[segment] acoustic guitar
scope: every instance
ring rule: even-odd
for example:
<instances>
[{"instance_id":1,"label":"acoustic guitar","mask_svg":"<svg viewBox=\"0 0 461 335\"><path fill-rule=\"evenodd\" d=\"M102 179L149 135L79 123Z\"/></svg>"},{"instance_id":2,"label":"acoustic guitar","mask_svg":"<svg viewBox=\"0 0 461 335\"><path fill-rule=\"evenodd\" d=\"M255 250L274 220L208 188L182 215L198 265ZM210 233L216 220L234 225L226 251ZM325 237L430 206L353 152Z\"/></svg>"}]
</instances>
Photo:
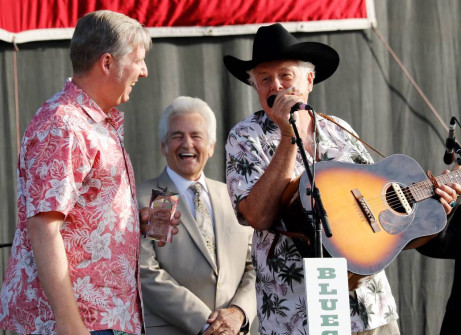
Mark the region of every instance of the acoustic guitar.
<instances>
[{"instance_id":1,"label":"acoustic guitar","mask_svg":"<svg viewBox=\"0 0 461 335\"><path fill-rule=\"evenodd\" d=\"M343 257L347 259L348 271L363 276L375 274L388 266L403 249L414 248L423 244L445 227L447 219L444 209L434 193L435 184L447 184L451 182L461 183L461 171L455 171L430 179L415 160L408 156L399 154L390 156L375 164L365 165L328 161L317 162L315 166L315 181L320 193L331 227L332 237L328 238L323 232L323 248L331 257ZM297 196L306 212L311 209L311 199L305 192L310 187L306 172L297 179ZM306 234L312 239L313 229L311 224L307 223L310 232ZM297 225L306 223L297 221ZM290 231L290 224L286 225Z\"/></svg>"}]
</instances>

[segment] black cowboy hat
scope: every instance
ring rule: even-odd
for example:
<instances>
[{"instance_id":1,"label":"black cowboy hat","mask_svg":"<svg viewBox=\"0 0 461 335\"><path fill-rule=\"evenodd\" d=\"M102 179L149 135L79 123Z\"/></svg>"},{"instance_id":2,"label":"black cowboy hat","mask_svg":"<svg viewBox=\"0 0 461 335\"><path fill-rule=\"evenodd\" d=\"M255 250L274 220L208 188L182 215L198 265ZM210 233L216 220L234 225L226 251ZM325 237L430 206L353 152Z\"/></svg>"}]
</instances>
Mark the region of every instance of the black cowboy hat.
<instances>
[{"instance_id":1,"label":"black cowboy hat","mask_svg":"<svg viewBox=\"0 0 461 335\"><path fill-rule=\"evenodd\" d=\"M272 25L260 27L257 32L254 38L252 60L244 61L232 56L227 55L223 58L226 68L238 79L249 85L247 71L252 69L259 64L275 60L299 60L309 62L315 65L315 72L314 85L330 77L335 71L339 64L339 55L335 50L327 45L316 42L300 42L280 24L278 23Z\"/></svg>"}]
</instances>

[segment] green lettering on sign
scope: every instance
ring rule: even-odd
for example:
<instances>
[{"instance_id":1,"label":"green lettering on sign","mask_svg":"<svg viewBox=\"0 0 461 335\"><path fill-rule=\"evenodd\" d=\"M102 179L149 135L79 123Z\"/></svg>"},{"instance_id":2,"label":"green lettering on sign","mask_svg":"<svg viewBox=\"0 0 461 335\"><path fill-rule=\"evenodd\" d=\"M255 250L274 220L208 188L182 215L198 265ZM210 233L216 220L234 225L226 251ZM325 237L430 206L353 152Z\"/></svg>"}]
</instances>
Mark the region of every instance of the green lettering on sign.
<instances>
[{"instance_id":1,"label":"green lettering on sign","mask_svg":"<svg viewBox=\"0 0 461 335\"><path fill-rule=\"evenodd\" d=\"M320 289L319 295L326 294L330 295L334 294L337 294L337 290L335 289L328 290L329 288L329 284L327 283L319 283Z\"/></svg>"},{"instance_id":2,"label":"green lettering on sign","mask_svg":"<svg viewBox=\"0 0 461 335\"><path fill-rule=\"evenodd\" d=\"M318 268L319 276L318 274L318 279L329 279L336 278L335 269L333 268Z\"/></svg>"},{"instance_id":3,"label":"green lettering on sign","mask_svg":"<svg viewBox=\"0 0 461 335\"><path fill-rule=\"evenodd\" d=\"M321 327L330 326L338 326L339 324L337 315L321 315L322 321Z\"/></svg>"},{"instance_id":4,"label":"green lettering on sign","mask_svg":"<svg viewBox=\"0 0 461 335\"><path fill-rule=\"evenodd\" d=\"M321 309L324 310L335 310L337 305L338 299L319 299L319 301L321 304Z\"/></svg>"}]
</instances>

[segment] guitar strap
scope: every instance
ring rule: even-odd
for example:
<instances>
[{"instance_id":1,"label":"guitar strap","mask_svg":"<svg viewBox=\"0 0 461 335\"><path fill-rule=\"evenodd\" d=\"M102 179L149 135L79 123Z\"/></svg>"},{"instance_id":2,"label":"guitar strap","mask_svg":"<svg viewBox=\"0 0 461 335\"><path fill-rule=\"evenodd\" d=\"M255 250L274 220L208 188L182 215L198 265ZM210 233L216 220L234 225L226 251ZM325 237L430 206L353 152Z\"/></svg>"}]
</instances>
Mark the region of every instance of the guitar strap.
<instances>
[{"instance_id":1,"label":"guitar strap","mask_svg":"<svg viewBox=\"0 0 461 335\"><path fill-rule=\"evenodd\" d=\"M318 113L318 115L335 124L348 133L356 139L362 143L367 147L372 150L383 158L385 158L385 156L366 142L347 129L337 122L334 119L327 115L322 113Z\"/></svg>"}]
</instances>

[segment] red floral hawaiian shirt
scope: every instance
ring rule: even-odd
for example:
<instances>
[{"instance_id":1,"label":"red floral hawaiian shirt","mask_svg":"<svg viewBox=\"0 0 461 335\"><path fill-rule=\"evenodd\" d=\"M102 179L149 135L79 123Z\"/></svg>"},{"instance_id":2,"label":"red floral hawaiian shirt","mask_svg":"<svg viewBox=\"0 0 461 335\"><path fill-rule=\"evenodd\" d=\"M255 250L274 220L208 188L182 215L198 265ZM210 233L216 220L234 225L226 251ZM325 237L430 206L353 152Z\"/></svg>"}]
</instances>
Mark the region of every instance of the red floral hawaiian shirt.
<instances>
[{"instance_id":1,"label":"red floral hawaiian shirt","mask_svg":"<svg viewBox=\"0 0 461 335\"><path fill-rule=\"evenodd\" d=\"M67 255L71 280L82 319L89 330L113 329L138 334L142 328L142 318L139 273L137 264L140 238L138 213L133 168L124 147L123 132L123 114L114 108L106 115L85 92L69 80L63 89L46 102L37 112L27 128L22 142L18 164L18 194L17 199L19 219L7 270L2 287L0 309L0 328L7 329L20 333L52 334L56 331L53 312L41 287L27 229L27 219L41 212L57 211L66 215L61 231Z\"/></svg>"}]
</instances>

